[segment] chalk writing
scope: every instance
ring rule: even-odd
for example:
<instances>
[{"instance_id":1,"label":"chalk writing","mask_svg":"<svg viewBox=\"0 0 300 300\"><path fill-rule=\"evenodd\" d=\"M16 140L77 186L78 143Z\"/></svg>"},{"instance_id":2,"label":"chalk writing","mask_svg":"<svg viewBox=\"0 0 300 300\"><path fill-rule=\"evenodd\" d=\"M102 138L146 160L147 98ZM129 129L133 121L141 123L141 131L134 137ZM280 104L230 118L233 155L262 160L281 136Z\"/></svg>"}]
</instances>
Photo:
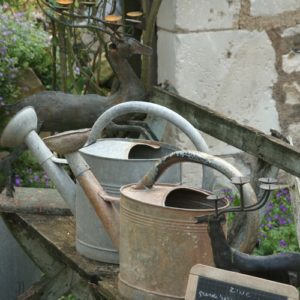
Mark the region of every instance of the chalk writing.
<instances>
[{"instance_id":1,"label":"chalk writing","mask_svg":"<svg viewBox=\"0 0 300 300\"><path fill-rule=\"evenodd\" d=\"M205 299L210 300L238 300L245 299L252 300L256 299L265 300L287 300L287 297L276 294L255 289L256 288L251 288L221 281L199 276L197 287L195 300Z\"/></svg>"}]
</instances>

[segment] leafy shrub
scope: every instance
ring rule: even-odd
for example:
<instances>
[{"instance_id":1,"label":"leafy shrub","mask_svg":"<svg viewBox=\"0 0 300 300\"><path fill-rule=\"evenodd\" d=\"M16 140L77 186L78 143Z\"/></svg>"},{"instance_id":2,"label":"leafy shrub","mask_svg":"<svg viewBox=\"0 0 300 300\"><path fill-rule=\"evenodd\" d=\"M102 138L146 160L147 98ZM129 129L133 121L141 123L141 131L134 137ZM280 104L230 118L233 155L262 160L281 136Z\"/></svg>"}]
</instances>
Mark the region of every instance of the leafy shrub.
<instances>
[{"instance_id":1,"label":"leafy shrub","mask_svg":"<svg viewBox=\"0 0 300 300\"><path fill-rule=\"evenodd\" d=\"M32 16L34 16L32 9L35 7L30 2L30 8L26 14L22 12L16 12L26 1L12 1L10 6L7 2L0 6L0 105L0 130L7 121L8 116L3 108L5 104L10 104L15 102L20 96L16 81L19 69L30 67L34 70L37 75L45 85L49 85L51 78L51 66L50 35L41 28L38 27ZM18 161L15 165L15 186L45 187L50 187L52 186L46 174L41 169L39 165L26 152Z\"/></svg>"},{"instance_id":2,"label":"leafy shrub","mask_svg":"<svg viewBox=\"0 0 300 300\"><path fill-rule=\"evenodd\" d=\"M34 24L34 20L28 19L24 13L15 13L9 9L9 5L7 4L0 6L0 62L0 105L13 102L19 95L15 80L19 69L22 68L31 67L46 86L50 81L50 69L51 63L50 42L49 34Z\"/></svg>"},{"instance_id":3,"label":"leafy shrub","mask_svg":"<svg viewBox=\"0 0 300 300\"><path fill-rule=\"evenodd\" d=\"M258 255L269 255L282 252L300 252L294 220L290 196L288 189L282 189L273 193L270 200L265 207L264 215L261 222L258 234L258 239L257 246L253 254ZM226 195L230 202L232 207L239 206L240 204L240 200L238 195L234 194L232 190L228 189L222 191ZM229 228L232 223L236 213L227 213L227 221Z\"/></svg>"},{"instance_id":4,"label":"leafy shrub","mask_svg":"<svg viewBox=\"0 0 300 300\"><path fill-rule=\"evenodd\" d=\"M282 189L273 194L271 201L266 205L264 216L261 223L259 233L258 247L255 251L255 254L260 255L268 255L283 252L300 252L293 215L293 214L290 196L288 189Z\"/></svg>"},{"instance_id":5,"label":"leafy shrub","mask_svg":"<svg viewBox=\"0 0 300 300\"><path fill-rule=\"evenodd\" d=\"M15 162L14 171L15 169L14 184L15 186L20 187L20 186L24 187L47 188L54 188L54 186L50 179L47 175L41 168L39 164L33 156L27 151L23 153L21 157Z\"/></svg>"}]
</instances>

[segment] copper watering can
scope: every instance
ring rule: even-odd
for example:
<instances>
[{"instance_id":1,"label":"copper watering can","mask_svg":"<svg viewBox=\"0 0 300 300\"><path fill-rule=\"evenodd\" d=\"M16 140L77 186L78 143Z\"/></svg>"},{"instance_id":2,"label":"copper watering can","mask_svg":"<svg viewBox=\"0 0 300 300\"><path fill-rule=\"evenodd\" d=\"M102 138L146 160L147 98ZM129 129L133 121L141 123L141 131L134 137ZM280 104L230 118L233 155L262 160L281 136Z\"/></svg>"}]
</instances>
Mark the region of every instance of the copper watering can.
<instances>
[{"instance_id":1,"label":"copper watering can","mask_svg":"<svg viewBox=\"0 0 300 300\"><path fill-rule=\"evenodd\" d=\"M205 153L178 151L163 158L136 184L125 185L121 188L120 215L120 271L118 284L120 293L127 299L184 299L189 273L192 266L198 263L209 265L213 265L213 255L206 223L196 224L196 217L210 214L214 212L216 203L206 199L210 192L200 189L189 188L181 185L177 186L166 184L154 184L164 172L173 165L182 162L192 162L208 166L220 172L229 179L239 173L232 165L221 159ZM248 203L256 200L254 192L248 184L248 190L245 195ZM230 204L225 197L222 203L218 203L218 210L222 211Z\"/></svg>"},{"instance_id":2,"label":"copper watering can","mask_svg":"<svg viewBox=\"0 0 300 300\"><path fill-rule=\"evenodd\" d=\"M208 151L208 147L198 131L187 121L176 113L164 107L154 104L136 101L120 104L109 109L98 118L91 131L83 130L58 134L45 140L50 149L60 154L64 154L79 184L74 184L61 165L62 160L57 159L35 132L37 128L37 117L33 108L29 107L23 109L11 120L3 132L1 139L1 144L9 148L25 142L54 183L57 189L67 203L76 218L76 247L79 252L88 258L111 263L118 263L119 227L119 203L118 192L121 185L137 181L145 172L152 165L162 156L174 151L173 147L161 143L146 141L116 140L112 139L102 140L97 140L104 128L115 118L128 113L149 113L168 120L184 132L191 140L199 151ZM127 153L136 145L147 147L157 154L147 159L128 159ZM164 182L180 183L181 179L180 168L176 167L164 178ZM121 157L117 158L112 150L113 147L119 149L118 156L123 148ZM106 173L104 166L108 161L111 167L106 167ZM104 181L104 188L99 183ZM133 167L133 162L138 167ZM111 179L111 173L115 176ZM110 180L112 184L106 184ZM85 147L81 148L86 143Z\"/></svg>"}]
</instances>

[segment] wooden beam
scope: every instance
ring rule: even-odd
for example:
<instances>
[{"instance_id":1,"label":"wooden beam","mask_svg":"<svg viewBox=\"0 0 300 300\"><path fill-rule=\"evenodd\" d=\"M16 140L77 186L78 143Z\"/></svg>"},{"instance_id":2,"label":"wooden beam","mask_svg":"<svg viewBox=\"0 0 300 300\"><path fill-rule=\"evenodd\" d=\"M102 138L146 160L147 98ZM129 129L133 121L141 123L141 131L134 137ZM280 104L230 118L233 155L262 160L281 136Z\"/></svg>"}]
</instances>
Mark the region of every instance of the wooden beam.
<instances>
[{"instance_id":1,"label":"wooden beam","mask_svg":"<svg viewBox=\"0 0 300 300\"><path fill-rule=\"evenodd\" d=\"M150 101L167 107L178 113L185 118L198 129L224 142L262 159L267 162L294 175L300 177L300 151L295 147L281 141L254 128L240 124L232 119L225 116L202 105L196 104L190 100L164 90L158 87L154 87L153 96Z\"/></svg>"}]
</instances>

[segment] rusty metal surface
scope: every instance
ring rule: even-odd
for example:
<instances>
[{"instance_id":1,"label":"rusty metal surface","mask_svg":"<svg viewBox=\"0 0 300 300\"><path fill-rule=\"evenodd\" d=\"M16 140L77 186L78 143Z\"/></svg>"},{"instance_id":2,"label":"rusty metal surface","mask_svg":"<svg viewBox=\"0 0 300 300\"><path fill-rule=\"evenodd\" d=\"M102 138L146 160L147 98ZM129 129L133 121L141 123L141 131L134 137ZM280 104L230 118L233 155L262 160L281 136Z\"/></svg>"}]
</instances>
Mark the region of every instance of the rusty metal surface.
<instances>
[{"instance_id":1,"label":"rusty metal surface","mask_svg":"<svg viewBox=\"0 0 300 300\"><path fill-rule=\"evenodd\" d=\"M14 198L7 197L5 193L0 194L0 212L16 213L20 213L54 215L70 215L72 214L65 202L61 197L58 192L54 189L30 188L16 188L16 190Z\"/></svg>"},{"instance_id":2,"label":"rusty metal surface","mask_svg":"<svg viewBox=\"0 0 300 300\"><path fill-rule=\"evenodd\" d=\"M154 166L139 182L136 186L137 189L151 188L158 178L172 165L181 162L192 162L205 165L218 171L225 175L229 179L236 176L241 177L242 175L236 168L223 159L202 152L190 151L177 151L161 159L159 163ZM236 229L234 237L231 242L231 246L243 252L251 253L256 244L259 222L258 212L256 211L243 215L243 226L235 227L236 218L232 227ZM245 205L254 205L257 201L255 193L250 184L248 183L243 186Z\"/></svg>"},{"instance_id":3,"label":"rusty metal surface","mask_svg":"<svg viewBox=\"0 0 300 300\"><path fill-rule=\"evenodd\" d=\"M50 150L60 154L64 154L76 151L82 147L85 143L89 135L90 131L90 129L82 129L78 130L68 131L44 138L43 140Z\"/></svg>"},{"instance_id":4,"label":"rusty metal surface","mask_svg":"<svg viewBox=\"0 0 300 300\"><path fill-rule=\"evenodd\" d=\"M194 205L194 199L187 198L181 200L186 208L165 207L169 195L183 188L175 187L155 185L152 190L137 190L134 194L131 185L122 189L120 217L120 263L119 288L121 295L128 299L184 299L189 272L192 266L198 263L214 266L211 246L207 230L207 224L195 224L195 216L210 214L215 210L212 208L204 210L201 206L201 199L206 198L207 193L200 190L193 189L194 196L198 198L199 209L190 209L188 204L191 199Z\"/></svg>"}]
</instances>

